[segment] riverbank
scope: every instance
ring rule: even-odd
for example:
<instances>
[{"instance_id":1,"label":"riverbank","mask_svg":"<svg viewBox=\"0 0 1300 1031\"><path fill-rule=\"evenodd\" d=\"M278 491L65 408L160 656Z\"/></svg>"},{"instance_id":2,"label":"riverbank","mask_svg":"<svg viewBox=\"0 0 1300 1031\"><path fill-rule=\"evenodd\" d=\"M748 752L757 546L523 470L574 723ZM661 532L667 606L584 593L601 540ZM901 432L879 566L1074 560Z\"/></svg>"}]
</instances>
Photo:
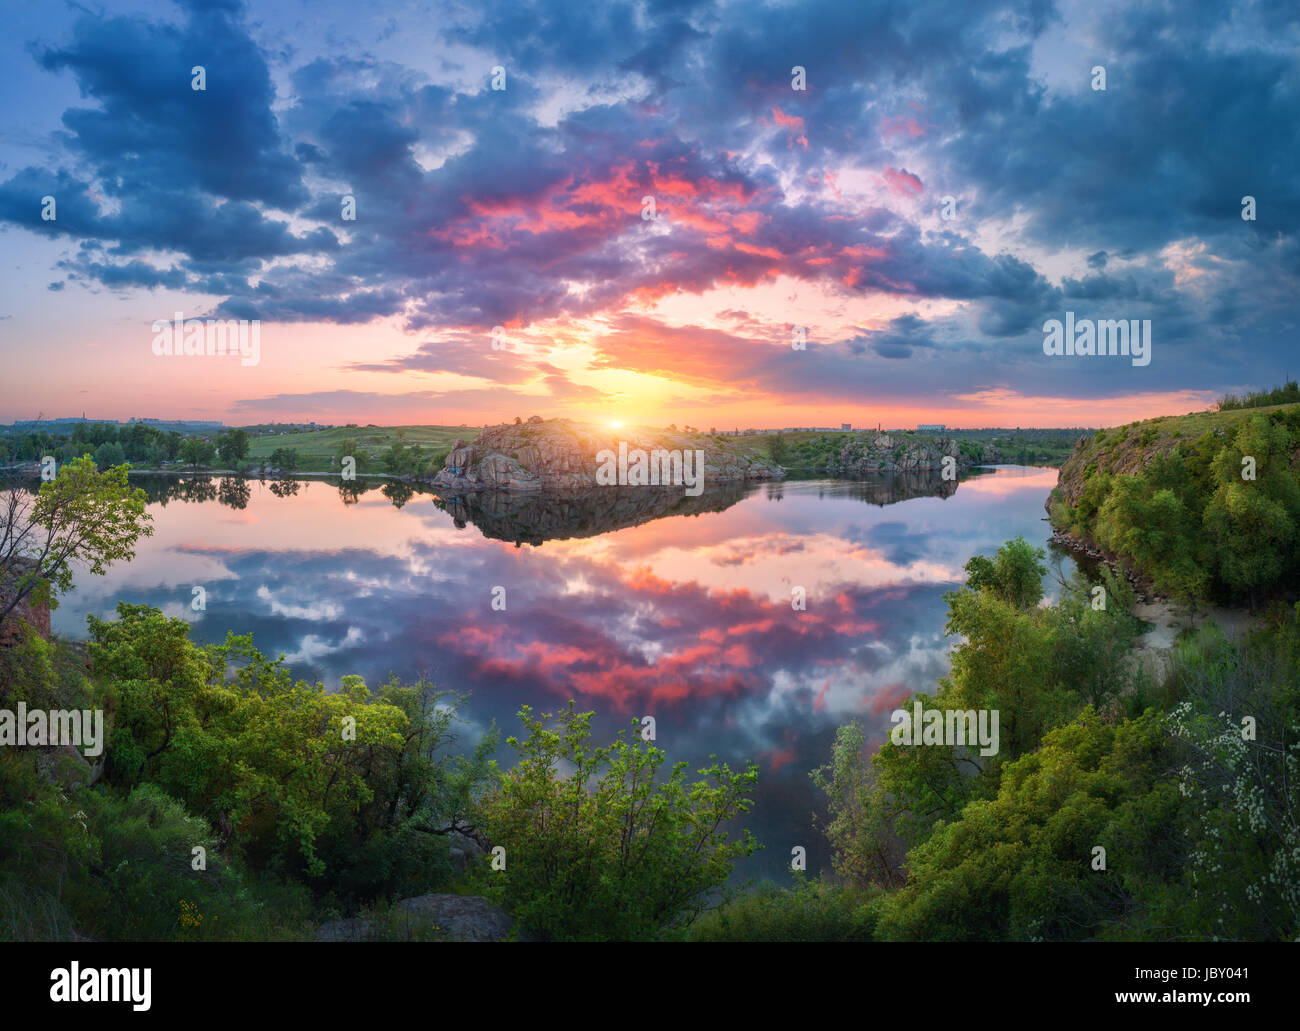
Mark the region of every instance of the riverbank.
<instances>
[{"instance_id":1,"label":"riverbank","mask_svg":"<svg viewBox=\"0 0 1300 1031\"><path fill-rule=\"evenodd\" d=\"M1232 641L1239 641L1259 622L1248 609L1202 604L1190 605L1162 595L1154 591L1149 583L1120 560L1060 530L1054 530L1049 541L1093 562L1104 565L1125 580L1134 591L1137 599L1132 614L1149 628L1134 642L1133 661L1158 680L1169 670L1171 653L1181 637L1213 623Z\"/></svg>"}]
</instances>

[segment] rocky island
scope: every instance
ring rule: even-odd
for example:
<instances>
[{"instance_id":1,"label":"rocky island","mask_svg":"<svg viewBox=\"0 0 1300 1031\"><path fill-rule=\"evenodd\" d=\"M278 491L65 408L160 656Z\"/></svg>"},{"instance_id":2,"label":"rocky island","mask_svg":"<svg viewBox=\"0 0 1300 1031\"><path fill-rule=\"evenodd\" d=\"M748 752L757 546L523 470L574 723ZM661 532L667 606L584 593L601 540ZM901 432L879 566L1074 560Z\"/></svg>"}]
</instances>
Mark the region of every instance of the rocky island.
<instances>
[{"instance_id":1,"label":"rocky island","mask_svg":"<svg viewBox=\"0 0 1300 1031\"><path fill-rule=\"evenodd\" d=\"M975 441L913 434L868 431L861 433L827 434L807 442L793 449L787 465L839 474L866 475L943 471L946 459L953 459L957 469L964 470L980 465L998 464L1004 458L992 445Z\"/></svg>"},{"instance_id":2,"label":"rocky island","mask_svg":"<svg viewBox=\"0 0 1300 1031\"><path fill-rule=\"evenodd\" d=\"M702 452L703 484L779 479L785 476L785 469L744 449L733 437L637 427L614 429L563 419L544 420L535 415L527 421L489 427L471 442L457 441L433 481L434 487L462 491L495 490L586 489L604 485L597 475L606 460L599 456L640 451L645 454Z\"/></svg>"}]
</instances>

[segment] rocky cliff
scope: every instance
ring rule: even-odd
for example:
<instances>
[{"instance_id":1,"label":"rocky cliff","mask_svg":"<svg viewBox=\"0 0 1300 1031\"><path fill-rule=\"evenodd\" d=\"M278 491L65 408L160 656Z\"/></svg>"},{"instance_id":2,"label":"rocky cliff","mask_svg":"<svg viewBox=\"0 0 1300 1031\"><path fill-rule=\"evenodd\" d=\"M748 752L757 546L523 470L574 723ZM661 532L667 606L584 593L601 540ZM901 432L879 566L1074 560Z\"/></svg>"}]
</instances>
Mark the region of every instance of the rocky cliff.
<instances>
[{"instance_id":1,"label":"rocky cliff","mask_svg":"<svg viewBox=\"0 0 1300 1031\"><path fill-rule=\"evenodd\" d=\"M543 420L535 416L527 422L488 428L471 442L458 441L432 482L436 487L458 491L502 489L508 490L581 489L598 487L597 472L602 463L597 456L602 452L618 453L622 444L631 451L704 451L703 485L737 481L778 479L784 476L783 468L759 458L728 439L704 434L633 428L615 430L563 419Z\"/></svg>"},{"instance_id":2,"label":"rocky cliff","mask_svg":"<svg viewBox=\"0 0 1300 1031\"><path fill-rule=\"evenodd\" d=\"M908 434L864 433L846 435L842 444L830 452L822 451L815 456L814 467L830 472L860 474L937 471L943 468L945 458L955 458L958 469L963 469L982 464L995 464L1003 459L992 445L983 445L946 438L931 439Z\"/></svg>"}]
</instances>

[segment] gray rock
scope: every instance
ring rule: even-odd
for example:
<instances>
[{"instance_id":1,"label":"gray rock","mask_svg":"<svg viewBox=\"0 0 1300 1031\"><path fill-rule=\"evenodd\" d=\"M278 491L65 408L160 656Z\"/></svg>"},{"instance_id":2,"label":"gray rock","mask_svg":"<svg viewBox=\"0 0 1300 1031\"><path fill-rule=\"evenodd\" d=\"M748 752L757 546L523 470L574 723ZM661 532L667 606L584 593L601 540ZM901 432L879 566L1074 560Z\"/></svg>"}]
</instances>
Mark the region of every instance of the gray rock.
<instances>
[{"instance_id":1,"label":"gray rock","mask_svg":"<svg viewBox=\"0 0 1300 1031\"><path fill-rule=\"evenodd\" d=\"M457 442L433 482L435 486L460 490L491 490L532 491L542 489L584 489L596 487L597 454L603 450L617 453L620 442L630 449L679 451L698 450L704 451L704 486L722 482L779 479L785 475L784 468L727 446L707 435L633 429L614 431L564 419L544 421L535 416L520 425L506 424L485 429L472 443Z\"/></svg>"},{"instance_id":2,"label":"gray rock","mask_svg":"<svg viewBox=\"0 0 1300 1031\"><path fill-rule=\"evenodd\" d=\"M440 935L451 941L501 941L506 939L515 924L507 913L481 896L467 896L448 894L430 894L401 900L393 905L394 927L389 929L389 937L395 929L400 940L404 921L408 921L414 931L436 928ZM363 918L346 918L323 923L317 929L315 935L317 941L365 941L384 936L371 920Z\"/></svg>"},{"instance_id":3,"label":"gray rock","mask_svg":"<svg viewBox=\"0 0 1300 1031\"><path fill-rule=\"evenodd\" d=\"M453 941L500 941L506 938L513 927L513 921L507 913L480 896L467 896L447 894L432 894L402 900L395 904L394 910L409 913L433 924L445 932Z\"/></svg>"},{"instance_id":4,"label":"gray rock","mask_svg":"<svg viewBox=\"0 0 1300 1031\"><path fill-rule=\"evenodd\" d=\"M36 766L38 774L48 783L67 789L82 787L94 784L98 781L103 767L102 761L92 766L74 746L64 744L48 749L38 750L36 754Z\"/></svg>"},{"instance_id":5,"label":"gray rock","mask_svg":"<svg viewBox=\"0 0 1300 1031\"><path fill-rule=\"evenodd\" d=\"M371 933L371 922L364 919L349 918L330 921L319 926L316 931L316 939L320 941L360 941L369 940Z\"/></svg>"}]
</instances>

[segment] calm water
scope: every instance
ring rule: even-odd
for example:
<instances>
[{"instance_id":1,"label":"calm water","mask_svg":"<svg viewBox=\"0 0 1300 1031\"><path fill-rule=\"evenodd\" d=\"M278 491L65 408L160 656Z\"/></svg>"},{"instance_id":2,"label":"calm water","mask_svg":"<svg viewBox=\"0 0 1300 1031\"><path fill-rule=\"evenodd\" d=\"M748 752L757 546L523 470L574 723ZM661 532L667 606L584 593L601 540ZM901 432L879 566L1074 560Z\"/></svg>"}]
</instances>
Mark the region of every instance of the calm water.
<instances>
[{"instance_id":1,"label":"calm water","mask_svg":"<svg viewBox=\"0 0 1300 1031\"><path fill-rule=\"evenodd\" d=\"M151 504L156 534L142 543L133 562L101 577L85 575L53 616L58 633L84 637L87 613L109 618L118 599L147 603L192 622L194 638L207 643L250 630L263 653L283 654L297 676L337 686L342 674L359 673L369 682L426 674L441 687L471 693L461 734L468 742L492 722L512 734L521 704L548 711L574 698L582 710L596 710L595 735L603 741L641 715L655 716L658 742L675 759L701 765L711 753L739 768L750 759L760 764L760 788L748 825L766 847L739 874L780 874L794 844L807 847L810 873L828 864L827 848L811 822L822 801L807 774L827 759L836 726L857 717L875 741L886 738L889 712L913 689L929 689L948 667L942 594L962 582L964 562L1019 534L1041 546L1049 535L1043 505L1057 471L1001 466L950 485L930 476L858 481L820 479L716 489L694 499L636 488L567 496L492 496L450 501L397 489L345 493L331 483L135 481L152 492L175 495ZM206 612L191 611L192 587L206 589ZM492 610L493 587L505 587L506 611ZM791 608L794 587L806 590L806 612Z\"/></svg>"}]
</instances>

